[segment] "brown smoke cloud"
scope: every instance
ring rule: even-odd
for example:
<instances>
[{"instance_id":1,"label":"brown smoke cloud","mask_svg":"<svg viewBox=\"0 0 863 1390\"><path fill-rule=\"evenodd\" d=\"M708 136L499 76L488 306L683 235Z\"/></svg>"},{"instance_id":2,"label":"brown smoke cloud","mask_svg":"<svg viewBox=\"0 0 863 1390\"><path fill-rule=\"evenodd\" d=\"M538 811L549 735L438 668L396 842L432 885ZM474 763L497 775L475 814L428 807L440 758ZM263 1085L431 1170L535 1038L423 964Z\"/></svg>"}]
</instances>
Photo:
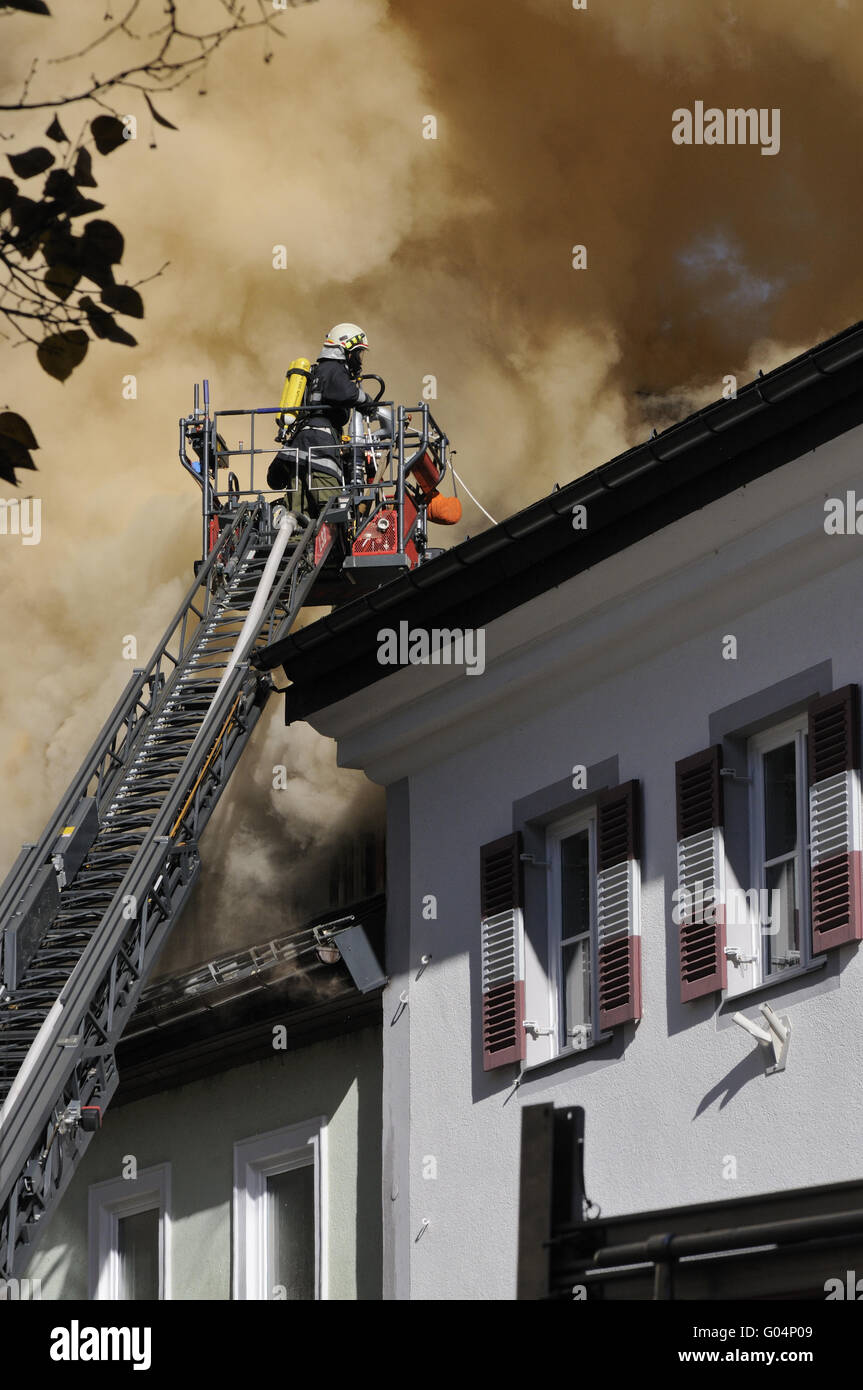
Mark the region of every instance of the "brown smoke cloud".
<instances>
[{"instance_id":1,"label":"brown smoke cloud","mask_svg":"<svg viewBox=\"0 0 863 1390\"><path fill-rule=\"evenodd\" d=\"M132 281L172 262L145 290L147 313L134 351L101 344L64 387L43 377L25 349L6 352L3 399L29 417L42 444L35 487L44 505L42 544L29 548L3 537L0 552L4 601L0 741L5 798L0 824L0 858L9 863L22 839L36 834L128 675L121 639L134 633L144 658L187 584L198 545L197 497L176 461L176 419L190 408L192 381L207 374L220 406L274 402L286 363L300 351L313 355L331 321L358 320L374 344L370 359L397 400L417 401L427 374L437 377L436 413L458 449L456 468L498 519L719 394L726 373L744 380L860 317L861 270L857 235L863 114L856 99L863 65L863 18L848 4L763 0L756 7L696 0L621 0L576 11L559 0L322 0L286 12L270 64L260 32L232 41L212 61L203 98L194 83L156 101L180 132L153 129L139 96L122 98L139 118L139 139L97 164L99 195L128 238L123 273ZM307 730L283 731L278 710L257 735L205 844L211 875L193 937L255 938L234 887L249 864L272 913L292 896L290 862L309 862L334 823L374 821L380 800L355 801L361 778L339 771ZM44 59L30 96L109 67L114 50L59 68L45 62L83 44L81 6L52 20L4 20L10 99L38 42ZM695 103L781 109L781 152L770 158L749 147L679 147L671 142L671 111ZM302 777L293 794L273 792L271 770L299 740ZM272 269L272 247L286 245L291 269ZM461 534L487 524L468 502ZM50 116L31 117L25 136L36 143ZM122 376L137 375L138 400L122 399ZM573 245L587 246L587 270L572 269ZM213 18L213 0L195 0L198 19ZM436 117L437 139L423 139L423 119Z\"/></svg>"}]
</instances>

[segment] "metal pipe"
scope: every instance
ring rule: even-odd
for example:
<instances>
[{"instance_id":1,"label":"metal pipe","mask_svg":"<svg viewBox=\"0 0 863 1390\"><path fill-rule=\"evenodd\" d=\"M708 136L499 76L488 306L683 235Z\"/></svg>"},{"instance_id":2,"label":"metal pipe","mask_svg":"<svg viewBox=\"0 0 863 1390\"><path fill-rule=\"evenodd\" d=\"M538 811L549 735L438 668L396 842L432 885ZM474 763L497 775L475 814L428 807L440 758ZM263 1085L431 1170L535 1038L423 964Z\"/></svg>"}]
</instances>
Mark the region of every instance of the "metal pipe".
<instances>
[{"instance_id":1,"label":"metal pipe","mask_svg":"<svg viewBox=\"0 0 863 1390\"><path fill-rule=\"evenodd\" d=\"M255 416L253 412L250 417L250 490L254 493L255 444Z\"/></svg>"},{"instance_id":2,"label":"metal pipe","mask_svg":"<svg viewBox=\"0 0 863 1390\"><path fill-rule=\"evenodd\" d=\"M574 1260L565 1264L555 1264L553 1268L553 1281L555 1288L580 1281L587 1286L598 1286L636 1279L645 1279L655 1272L656 1266L652 1261L644 1260L635 1265L606 1268L588 1267L583 1261ZM779 1246L770 1244L746 1249L687 1257L686 1261L677 1263L678 1272L686 1272L715 1267L717 1261L734 1268L769 1257L774 1258L779 1255ZM804 1247L807 1255L824 1250L834 1250L859 1244L859 1234L834 1235L798 1243ZM793 1255L796 1247L790 1241L783 1248Z\"/></svg>"},{"instance_id":3,"label":"metal pipe","mask_svg":"<svg viewBox=\"0 0 863 1390\"><path fill-rule=\"evenodd\" d=\"M405 409L401 404L398 408L398 467L396 485L397 517L397 540L399 553L404 553L404 443Z\"/></svg>"},{"instance_id":4,"label":"metal pipe","mask_svg":"<svg viewBox=\"0 0 863 1390\"><path fill-rule=\"evenodd\" d=\"M208 524L211 499L210 490L210 431L209 408L209 384L208 379L204 379L204 413L205 417L204 432L204 442L202 463L203 475L203 491L202 495L203 517L202 528L203 532L202 547L202 561L206 560L208 552Z\"/></svg>"},{"instance_id":5,"label":"metal pipe","mask_svg":"<svg viewBox=\"0 0 863 1390\"><path fill-rule=\"evenodd\" d=\"M751 1246L782 1245L822 1237L863 1232L863 1209L763 1223L756 1225L679 1235L671 1233L654 1236L643 1241L606 1247L596 1252L591 1263L594 1268L632 1264L662 1262L695 1255L742 1249Z\"/></svg>"}]
</instances>

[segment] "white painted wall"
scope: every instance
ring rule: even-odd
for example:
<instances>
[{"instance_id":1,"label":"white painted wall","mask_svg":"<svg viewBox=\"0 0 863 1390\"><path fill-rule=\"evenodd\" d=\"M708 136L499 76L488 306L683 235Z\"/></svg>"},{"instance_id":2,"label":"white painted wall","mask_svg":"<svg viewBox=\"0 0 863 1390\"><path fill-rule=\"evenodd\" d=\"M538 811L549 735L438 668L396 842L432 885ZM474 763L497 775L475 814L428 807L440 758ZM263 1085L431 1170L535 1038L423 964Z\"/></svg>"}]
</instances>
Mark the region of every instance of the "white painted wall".
<instances>
[{"instance_id":1,"label":"white painted wall","mask_svg":"<svg viewBox=\"0 0 863 1390\"><path fill-rule=\"evenodd\" d=\"M391 892L407 893L411 911L390 920L390 934L409 935L409 970L395 979L384 998L384 1111L410 1140L386 1201L401 1262L391 1262L389 1296L458 1299L512 1298L515 1292L520 1106L545 1100L587 1108L587 1190L606 1215L860 1177L863 1160L863 955L851 946L783 1007L794 1027L787 1071L768 1078L754 1042L715 1010L715 998L680 1004L676 930L671 921L671 893L675 885L674 761L709 744L708 714L830 658L834 688L863 678L863 537L827 537L823 499L856 487L863 499L863 432L855 430L489 625L487 674L471 678L445 669L407 669L317 716L316 727L339 738L340 760L382 781L408 778L410 854L389 852ZM528 1075L512 1095L512 1069L483 1074L479 1028L479 846L512 830L512 802L565 777L574 763L592 764L617 754L621 780L640 778L644 796L643 921L643 1016L620 1059L604 1063L601 1048L554 1074ZM438 921L422 920L422 897L437 895ZM737 636L738 661L722 660L722 637ZM737 1180L722 1178L726 1155L737 1157ZM425 1157L436 1158L437 1178L423 1179ZM407 983L408 1010L390 1027ZM424 952L433 962L415 979Z\"/></svg>"}]
</instances>

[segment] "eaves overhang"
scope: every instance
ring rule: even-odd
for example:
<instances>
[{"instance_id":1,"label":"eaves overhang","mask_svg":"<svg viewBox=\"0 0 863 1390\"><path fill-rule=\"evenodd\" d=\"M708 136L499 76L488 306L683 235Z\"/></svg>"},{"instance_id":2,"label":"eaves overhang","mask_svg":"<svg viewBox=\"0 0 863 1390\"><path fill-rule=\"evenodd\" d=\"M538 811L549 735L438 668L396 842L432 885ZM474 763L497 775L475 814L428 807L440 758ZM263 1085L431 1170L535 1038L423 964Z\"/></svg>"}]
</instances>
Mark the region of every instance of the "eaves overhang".
<instances>
[{"instance_id":1,"label":"eaves overhang","mask_svg":"<svg viewBox=\"0 0 863 1390\"><path fill-rule=\"evenodd\" d=\"M520 512L422 566L345 605L256 654L255 664L266 671L281 666L292 683L285 696L286 723L301 719L384 679L400 667L379 664L377 634L382 624L394 629L404 620L414 627L474 628L484 625L669 525L863 423L863 324L857 324L742 388L736 398L715 403L546 496ZM573 528L573 509L580 504L587 509L587 529Z\"/></svg>"}]
</instances>

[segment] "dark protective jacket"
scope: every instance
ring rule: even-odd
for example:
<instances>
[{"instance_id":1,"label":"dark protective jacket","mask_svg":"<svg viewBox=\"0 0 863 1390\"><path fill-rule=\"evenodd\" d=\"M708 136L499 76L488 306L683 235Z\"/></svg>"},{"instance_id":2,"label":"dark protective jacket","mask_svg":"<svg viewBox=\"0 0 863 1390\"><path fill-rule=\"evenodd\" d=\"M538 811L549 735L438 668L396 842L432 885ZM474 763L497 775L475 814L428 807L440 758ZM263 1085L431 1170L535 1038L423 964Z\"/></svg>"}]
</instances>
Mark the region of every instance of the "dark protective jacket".
<instances>
[{"instance_id":1,"label":"dark protective jacket","mask_svg":"<svg viewBox=\"0 0 863 1390\"><path fill-rule=\"evenodd\" d=\"M344 481L340 444L342 432L354 407L364 413L372 407L367 394L351 376L342 354L329 356L326 348L313 369L303 404L312 408L309 414L303 413L300 424L291 435L288 446L277 454L270 465L267 476L268 487L277 490L290 487L295 477L305 477L310 465L312 474L332 474L340 484Z\"/></svg>"},{"instance_id":2,"label":"dark protective jacket","mask_svg":"<svg viewBox=\"0 0 863 1390\"><path fill-rule=\"evenodd\" d=\"M350 375L345 362L321 356L317 361L313 370L304 404L312 407L311 413L303 415L303 429L333 428L339 436L347 423L351 409L355 408L361 409L370 404L368 395Z\"/></svg>"}]
</instances>

